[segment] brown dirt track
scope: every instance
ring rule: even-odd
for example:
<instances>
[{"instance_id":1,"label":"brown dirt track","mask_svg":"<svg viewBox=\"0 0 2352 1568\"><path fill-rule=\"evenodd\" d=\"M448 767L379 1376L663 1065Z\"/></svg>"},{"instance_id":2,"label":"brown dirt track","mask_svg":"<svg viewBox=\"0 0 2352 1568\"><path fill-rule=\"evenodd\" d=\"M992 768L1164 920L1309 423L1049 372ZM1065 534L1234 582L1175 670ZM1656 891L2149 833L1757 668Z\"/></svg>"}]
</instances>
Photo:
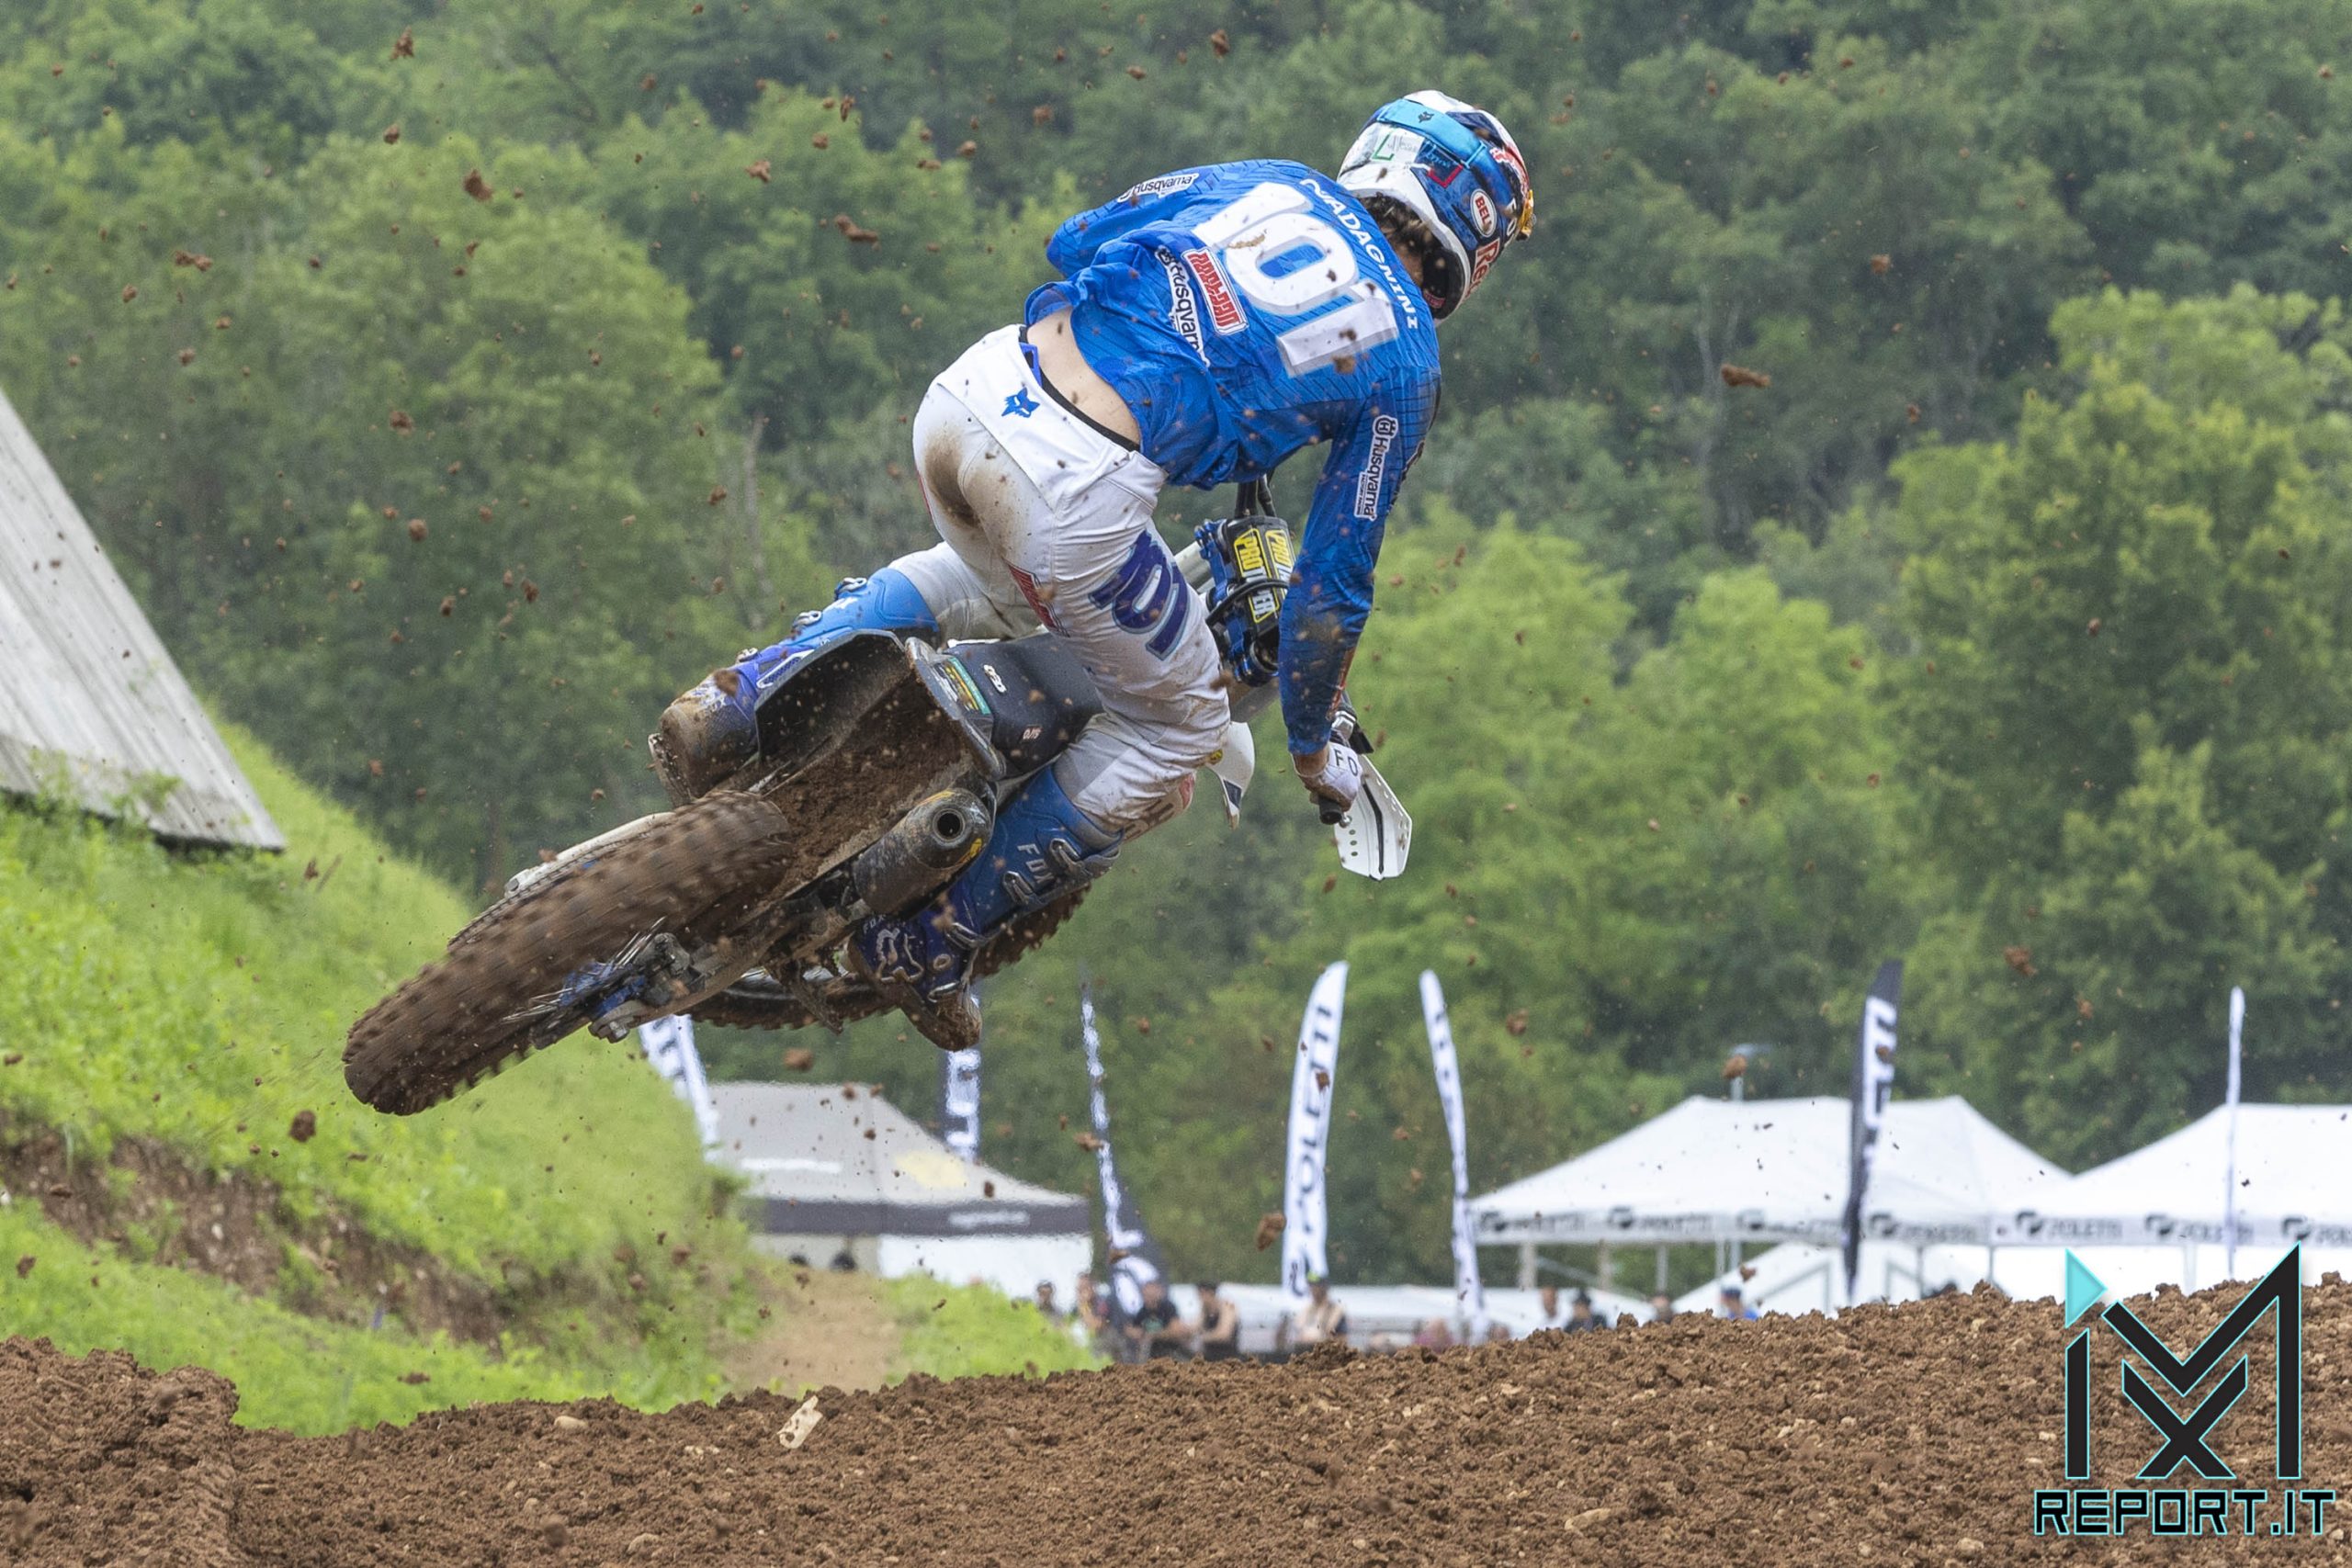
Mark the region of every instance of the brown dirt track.
<instances>
[{"instance_id":1,"label":"brown dirt track","mask_svg":"<svg viewBox=\"0 0 2352 1568\"><path fill-rule=\"evenodd\" d=\"M2039 1540L2029 1532L2028 1493L2056 1482L2062 1337L2055 1305L1983 1295L1741 1325L1701 1321L1426 1357L1322 1358L1290 1367L1182 1366L820 1394L825 1419L797 1451L776 1441L795 1402L763 1395L647 1416L605 1403L484 1407L342 1437L309 1439L231 1427L234 1391L206 1372L147 1373L118 1355L74 1359L19 1339L0 1346L0 1560L43 1564L426 1564L1277 1562L1671 1564L2352 1562L2342 1528L2323 1540ZM2352 1483L2352 1286L2331 1282L2305 1293L2307 1487ZM2249 1342L2255 1384L2215 1445L2256 1486L2268 1472L2268 1321ZM2100 1484L2121 1485L2155 1437L2118 1398L2106 1397L2093 1432ZM2237 1291L2140 1303L2153 1326L2184 1349L2219 1319ZM2117 1387L2112 1335L2099 1335L2094 1388Z\"/></svg>"}]
</instances>

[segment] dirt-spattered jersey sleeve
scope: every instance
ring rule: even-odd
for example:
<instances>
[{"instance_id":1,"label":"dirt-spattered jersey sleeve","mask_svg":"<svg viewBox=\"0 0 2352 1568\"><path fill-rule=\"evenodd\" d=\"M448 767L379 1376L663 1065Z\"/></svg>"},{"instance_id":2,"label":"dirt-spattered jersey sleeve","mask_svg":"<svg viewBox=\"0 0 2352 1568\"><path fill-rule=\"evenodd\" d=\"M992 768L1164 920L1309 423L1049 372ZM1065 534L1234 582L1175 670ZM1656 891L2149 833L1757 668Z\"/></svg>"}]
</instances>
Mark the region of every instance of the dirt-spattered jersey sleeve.
<instances>
[{"instance_id":1,"label":"dirt-spattered jersey sleeve","mask_svg":"<svg viewBox=\"0 0 2352 1568\"><path fill-rule=\"evenodd\" d=\"M1363 402L1352 424L1335 439L1309 509L1295 585L1284 604L1281 638L1280 693L1290 750L1308 754L1327 743L1333 708L1373 603L1376 565L1387 515L1408 467L1417 455L1435 406L1434 377L1385 386Z\"/></svg>"}]
</instances>

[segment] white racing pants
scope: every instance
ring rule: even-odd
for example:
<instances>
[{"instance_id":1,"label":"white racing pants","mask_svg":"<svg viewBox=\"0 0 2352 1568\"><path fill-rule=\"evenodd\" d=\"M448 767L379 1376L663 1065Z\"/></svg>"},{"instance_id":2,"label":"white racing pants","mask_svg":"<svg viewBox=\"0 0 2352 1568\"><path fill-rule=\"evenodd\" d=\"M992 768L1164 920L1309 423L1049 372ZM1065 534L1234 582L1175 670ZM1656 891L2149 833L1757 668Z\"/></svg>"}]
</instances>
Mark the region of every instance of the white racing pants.
<instances>
[{"instance_id":1,"label":"white racing pants","mask_svg":"<svg viewBox=\"0 0 2352 1568\"><path fill-rule=\"evenodd\" d=\"M1152 511L1165 477L1157 465L1059 401L1031 368L1016 326L984 337L931 384L912 424L915 467L941 545L891 563L916 585L947 638L1022 636L1042 624L1074 649L1100 690L1105 709L1054 769L1069 799L1101 827L1132 836L1165 820L1190 804L1195 773L1224 742L1228 715L1217 654L1200 604L1152 526Z\"/></svg>"}]
</instances>

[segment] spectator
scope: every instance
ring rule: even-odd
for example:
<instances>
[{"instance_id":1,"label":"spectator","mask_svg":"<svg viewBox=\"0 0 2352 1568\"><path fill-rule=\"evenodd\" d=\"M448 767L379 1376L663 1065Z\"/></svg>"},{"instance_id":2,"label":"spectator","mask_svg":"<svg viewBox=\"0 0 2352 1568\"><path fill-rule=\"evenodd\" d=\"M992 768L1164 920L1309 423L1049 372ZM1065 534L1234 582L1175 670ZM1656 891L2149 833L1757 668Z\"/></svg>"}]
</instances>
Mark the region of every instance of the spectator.
<instances>
[{"instance_id":1,"label":"spectator","mask_svg":"<svg viewBox=\"0 0 2352 1568\"><path fill-rule=\"evenodd\" d=\"M1343 1305L1330 1296L1327 1274L1318 1271L1308 1275L1309 1302L1306 1306L1284 1319L1282 1334L1283 1347L1292 1350L1309 1348L1329 1341L1345 1339L1349 1327Z\"/></svg>"},{"instance_id":2,"label":"spectator","mask_svg":"<svg viewBox=\"0 0 2352 1568\"><path fill-rule=\"evenodd\" d=\"M1501 1344L1510 1342L1512 1336L1509 1325L1498 1321L1490 1323L1486 1334L1486 1344Z\"/></svg>"},{"instance_id":3,"label":"spectator","mask_svg":"<svg viewBox=\"0 0 2352 1568\"><path fill-rule=\"evenodd\" d=\"M1588 1292L1579 1289L1574 1296L1568 1319L1563 1326L1565 1332L1573 1333L1600 1331L1609 1328L1607 1322L1595 1314L1591 1297Z\"/></svg>"},{"instance_id":4,"label":"spectator","mask_svg":"<svg viewBox=\"0 0 2352 1568\"><path fill-rule=\"evenodd\" d=\"M1758 1315L1756 1311L1745 1305L1739 1286L1726 1282L1721 1288L1719 1293L1719 1314L1727 1319L1740 1321L1755 1321Z\"/></svg>"},{"instance_id":5,"label":"spectator","mask_svg":"<svg viewBox=\"0 0 2352 1568\"><path fill-rule=\"evenodd\" d=\"M1558 1287L1546 1284L1539 1290L1541 1314L1536 1330L1564 1330L1567 1325L1567 1320L1560 1307Z\"/></svg>"},{"instance_id":6,"label":"spectator","mask_svg":"<svg viewBox=\"0 0 2352 1568\"><path fill-rule=\"evenodd\" d=\"M1423 1322L1419 1326L1412 1342L1415 1347L1435 1350L1442 1350L1453 1347L1453 1339L1450 1326L1444 1318L1433 1317Z\"/></svg>"},{"instance_id":7,"label":"spectator","mask_svg":"<svg viewBox=\"0 0 2352 1568\"><path fill-rule=\"evenodd\" d=\"M1675 1313L1671 1297L1663 1289L1652 1292L1649 1302L1653 1323L1668 1323L1673 1320Z\"/></svg>"},{"instance_id":8,"label":"spectator","mask_svg":"<svg viewBox=\"0 0 2352 1568\"><path fill-rule=\"evenodd\" d=\"M1119 1359L1137 1362L1151 1359L1183 1355L1190 1333L1169 1297L1165 1282L1155 1276L1141 1286L1142 1303L1122 1329L1126 1353Z\"/></svg>"},{"instance_id":9,"label":"spectator","mask_svg":"<svg viewBox=\"0 0 2352 1568\"><path fill-rule=\"evenodd\" d=\"M1196 1353L1201 1359L1214 1361L1232 1359L1238 1355L1239 1315L1237 1305L1220 1295L1218 1282L1204 1280L1197 1285L1200 1302L1200 1317L1193 1330Z\"/></svg>"},{"instance_id":10,"label":"spectator","mask_svg":"<svg viewBox=\"0 0 2352 1568\"><path fill-rule=\"evenodd\" d=\"M1064 1317L1057 1304L1055 1285L1049 1280L1037 1282L1035 1292L1035 1305L1041 1316L1050 1323L1057 1323Z\"/></svg>"},{"instance_id":11,"label":"spectator","mask_svg":"<svg viewBox=\"0 0 2352 1568\"><path fill-rule=\"evenodd\" d=\"M1099 1350L1108 1348L1109 1317L1107 1294L1098 1287L1091 1272L1081 1272L1077 1278L1073 1301L1073 1318L1088 1343Z\"/></svg>"}]
</instances>

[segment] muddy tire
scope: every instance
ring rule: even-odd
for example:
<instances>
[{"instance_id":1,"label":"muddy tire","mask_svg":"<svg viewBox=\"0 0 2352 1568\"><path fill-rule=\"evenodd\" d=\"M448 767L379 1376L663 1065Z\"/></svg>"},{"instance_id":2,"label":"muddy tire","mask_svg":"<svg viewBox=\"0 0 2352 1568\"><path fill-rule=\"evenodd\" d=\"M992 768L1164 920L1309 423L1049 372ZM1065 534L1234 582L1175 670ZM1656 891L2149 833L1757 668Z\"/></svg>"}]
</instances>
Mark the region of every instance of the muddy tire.
<instances>
[{"instance_id":1,"label":"muddy tire","mask_svg":"<svg viewBox=\"0 0 2352 1568\"><path fill-rule=\"evenodd\" d=\"M449 951L362 1017L350 1031L344 1056L345 1081L358 1100L388 1114L412 1114L450 1097L588 1021L580 1010L550 1006L570 976L591 963L612 961L642 934L666 931L688 942L720 931L775 886L790 863L785 818L769 800L745 793L709 795L659 818L503 908L494 908L451 943Z\"/></svg>"},{"instance_id":2,"label":"muddy tire","mask_svg":"<svg viewBox=\"0 0 2352 1568\"><path fill-rule=\"evenodd\" d=\"M819 1023L798 998L761 976L753 976L693 1008L692 1016L698 1021L736 1028L793 1030ZM1032 913L1018 918L985 943L976 956L972 972L975 979L985 978L1011 965L1053 935L1078 906L1087 889L1082 886ZM893 1006L854 973L840 975L818 991L831 1018L842 1024L891 1011Z\"/></svg>"}]
</instances>

